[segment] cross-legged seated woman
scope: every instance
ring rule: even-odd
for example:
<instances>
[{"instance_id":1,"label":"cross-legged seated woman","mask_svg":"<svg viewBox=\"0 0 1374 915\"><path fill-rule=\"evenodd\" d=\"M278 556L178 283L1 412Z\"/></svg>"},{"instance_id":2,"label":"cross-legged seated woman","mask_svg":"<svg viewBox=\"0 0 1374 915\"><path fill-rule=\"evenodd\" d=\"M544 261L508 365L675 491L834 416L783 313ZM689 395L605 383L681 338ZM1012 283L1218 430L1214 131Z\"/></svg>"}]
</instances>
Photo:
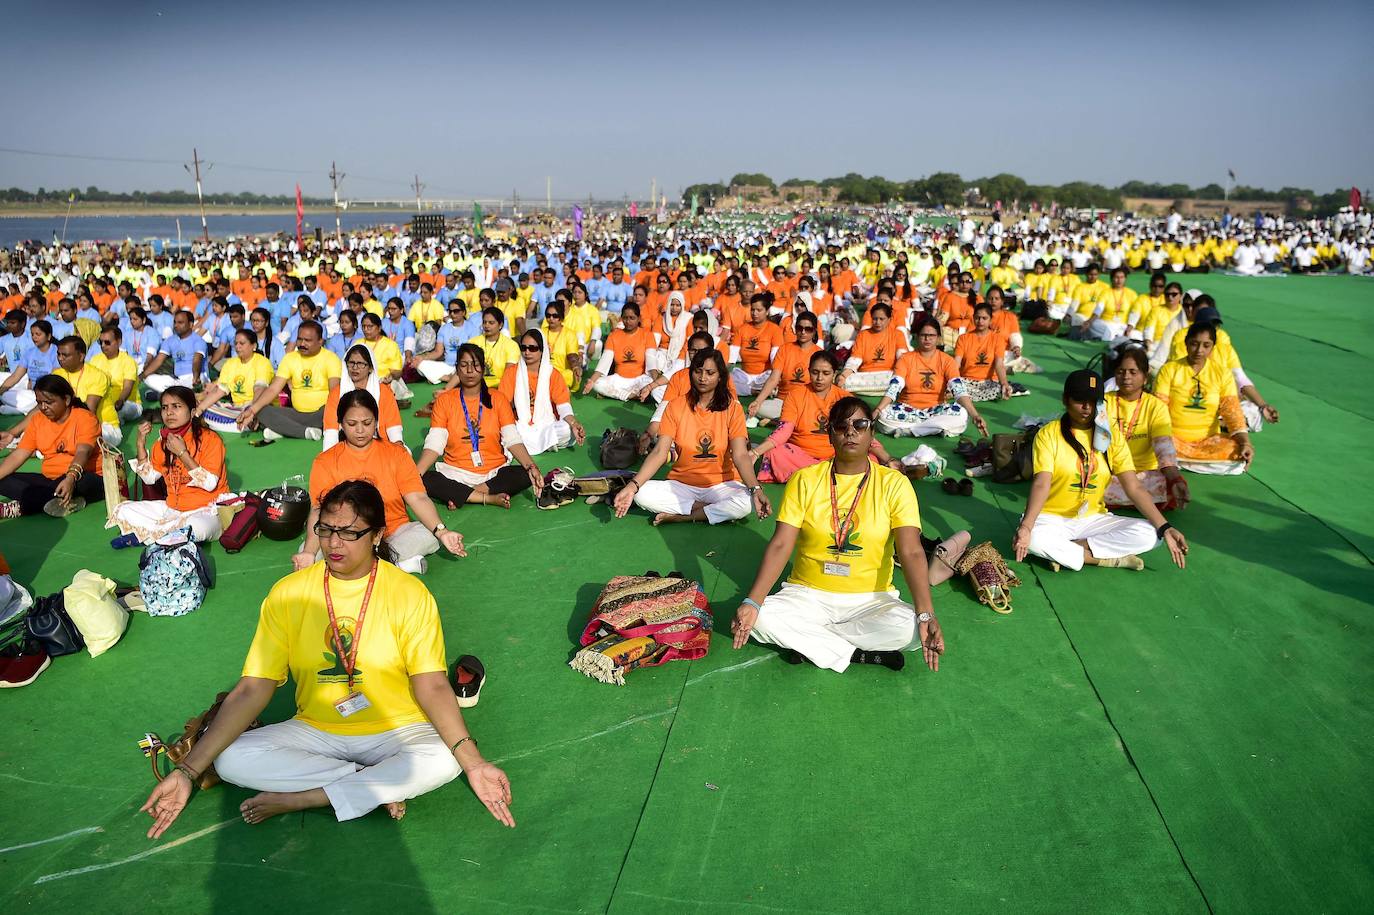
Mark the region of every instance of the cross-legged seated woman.
<instances>
[{"instance_id":1,"label":"cross-legged seated woman","mask_svg":"<svg viewBox=\"0 0 1374 915\"><path fill-rule=\"evenodd\" d=\"M1104 408L1114 435L1120 435L1130 448L1137 479L1160 510L1185 507L1190 500L1189 487L1178 466L1168 407L1163 401L1143 389L1148 375L1148 357L1143 347L1131 346L1123 350L1115 372L1117 389L1106 394ZM1107 508L1127 507L1132 504L1115 476L1105 493Z\"/></svg>"},{"instance_id":2,"label":"cross-legged seated woman","mask_svg":"<svg viewBox=\"0 0 1374 915\"><path fill-rule=\"evenodd\" d=\"M440 504L455 508L469 502L510 507L510 496L534 485L536 496L543 487L540 472L520 438L513 409L503 394L489 390L484 379L486 360L480 347L468 342L459 348L455 375L456 387L438 394L432 404L431 426L417 464L428 495ZM520 466L513 465L506 457L507 449Z\"/></svg>"},{"instance_id":3,"label":"cross-legged seated woman","mask_svg":"<svg viewBox=\"0 0 1374 915\"><path fill-rule=\"evenodd\" d=\"M932 606L925 552L921 544L919 508L913 487L902 473L870 461L874 421L869 406L857 397L846 397L833 404L828 419L828 432L835 457L799 471L788 481L773 534L748 596L739 606L732 627L736 649L750 638L787 649L789 661L804 657L819 667L842 672L852 663L877 663L899 671L905 664L904 650L919 644L929 669L936 670L945 643ZM915 605L903 601L892 585L894 548ZM793 573L776 594L769 593L791 557Z\"/></svg>"},{"instance_id":4,"label":"cross-legged seated woman","mask_svg":"<svg viewBox=\"0 0 1374 915\"><path fill-rule=\"evenodd\" d=\"M446 529L426 491L409 451L404 445L379 439L379 407L373 394L363 388L345 393L336 406L336 426L343 431L343 439L314 458L308 486L315 504L302 548L292 559L296 569L306 568L321 558L322 543L312 528L319 515L319 501L339 484L349 480L367 479L383 496L386 513L385 541L393 554L393 562L403 571L421 575L427 568L425 557L443 547L456 556L466 556L460 533Z\"/></svg>"},{"instance_id":5,"label":"cross-legged seated woman","mask_svg":"<svg viewBox=\"0 0 1374 915\"><path fill-rule=\"evenodd\" d=\"M1155 379L1155 394L1167 404L1172 426L1174 444L1181 468L1194 472L1236 476L1247 471L1254 454L1233 374L1214 356L1217 334L1213 324L1196 322L1185 333L1186 356L1164 364ZM1221 430L1222 421L1226 426L1226 435Z\"/></svg>"},{"instance_id":6,"label":"cross-legged seated woman","mask_svg":"<svg viewBox=\"0 0 1374 915\"><path fill-rule=\"evenodd\" d=\"M743 412L727 385L726 362L718 349L702 349L693 356L690 369L691 387L686 395L669 402L660 423L658 439L636 476L617 494L614 504L616 517L624 517L633 503L654 515L654 524L703 520L713 524L745 518L752 504L761 520L772 510L753 470ZM678 454L666 481L652 480L659 468L669 461L674 446Z\"/></svg>"},{"instance_id":7,"label":"cross-legged seated woman","mask_svg":"<svg viewBox=\"0 0 1374 915\"><path fill-rule=\"evenodd\" d=\"M520 337L521 363L506 366L498 391L511 402L517 417L517 429L528 453L536 455L586 442L585 430L574 414L569 391L562 373L557 370L540 330L530 328Z\"/></svg>"},{"instance_id":8,"label":"cross-legged seated woman","mask_svg":"<svg viewBox=\"0 0 1374 915\"><path fill-rule=\"evenodd\" d=\"M254 825L280 813L330 806L339 821L358 818L383 805L398 819L407 800L440 787L465 772L475 794L498 821L512 827L510 783L505 773L484 759L465 724L447 677L444 639L435 599L420 581L393 566L384 540L385 508L380 493L369 482L351 481L339 485L322 499L317 527L325 558L278 581L263 601L258 625L241 678L196 746L154 789L142 809L155 820L147 835L155 840L168 829L191 799L193 782L212 764L223 781L262 792L240 804L243 821ZM296 683L296 715L287 721L247 731L289 675Z\"/></svg>"},{"instance_id":9,"label":"cross-legged seated woman","mask_svg":"<svg viewBox=\"0 0 1374 915\"><path fill-rule=\"evenodd\" d=\"M1098 402L1104 386L1100 378L1091 370L1076 370L1067 377L1062 398L1066 411L1059 421L1042 427L1034 441L1033 480L1025 514L1011 542L1018 562L1030 553L1049 560L1057 568L1063 566L1076 571L1087 565L1143 570L1144 564L1138 554L1155 547L1162 540L1168 544L1173 561L1182 569L1188 548L1184 535L1165 520L1134 474L1130 449L1122 436L1114 433L1105 421L1099 424ZM1144 519L1119 517L1106 512L1104 494L1113 474Z\"/></svg>"},{"instance_id":10,"label":"cross-legged seated woman","mask_svg":"<svg viewBox=\"0 0 1374 915\"><path fill-rule=\"evenodd\" d=\"M101 431L98 419L77 397L70 384L61 376L50 374L38 379L31 388L37 404L14 448L0 463L0 495L14 501L0 503L0 518L12 518L42 512L59 518L81 509L89 502L104 500L104 490L97 441ZM42 455L41 472L20 472L19 468L34 454ZM6 445L15 437L7 432L1 434Z\"/></svg>"},{"instance_id":11,"label":"cross-legged seated woman","mask_svg":"<svg viewBox=\"0 0 1374 915\"><path fill-rule=\"evenodd\" d=\"M133 468L145 485L162 484L165 498L122 502L115 510L110 523L122 532L111 544L117 548L154 542L184 527L189 527L194 541L201 542L219 538L221 527L216 502L228 492L226 455L223 441L194 411L196 397L190 388L174 384L160 394L160 404L163 432L150 449L147 442L153 431L150 421L140 423L136 442L137 456Z\"/></svg>"}]
</instances>

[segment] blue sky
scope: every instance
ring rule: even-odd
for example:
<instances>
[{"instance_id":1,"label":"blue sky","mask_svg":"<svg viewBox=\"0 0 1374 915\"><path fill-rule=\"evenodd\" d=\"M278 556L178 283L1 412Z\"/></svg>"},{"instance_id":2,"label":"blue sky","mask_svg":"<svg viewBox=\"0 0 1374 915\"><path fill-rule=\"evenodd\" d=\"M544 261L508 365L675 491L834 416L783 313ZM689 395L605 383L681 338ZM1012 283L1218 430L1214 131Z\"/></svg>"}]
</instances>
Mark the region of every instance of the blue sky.
<instances>
[{"instance_id":1,"label":"blue sky","mask_svg":"<svg viewBox=\"0 0 1374 915\"><path fill-rule=\"evenodd\" d=\"M859 172L901 180L947 169L971 178L1007 170L1035 183L1143 180L1223 183L1229 166L1246 185L1332 187L1374 184L1374 121L1369 100L1374 68L1360 43L1374 27L1372 5L1247 3L1053 4L991 2L930 10L885 0L863 4L696 2L663 8L643 3L549 4L358 3L92 3L23 4L5 17L12 62L0 100L0 147L139 159L188 161L193 146L217 166L206 174L206 191L289 192L298 179L307 195L327 195L329 160L338 160L346 196L405 198L417 172L431 197L543 195L550 175L555 197L647 197L652 178L671 197L685 185L759 170L778 180ZM48 158L0 153L0 185L165 189L192 185L179 165Z\"/></svg>"}]
</instances>

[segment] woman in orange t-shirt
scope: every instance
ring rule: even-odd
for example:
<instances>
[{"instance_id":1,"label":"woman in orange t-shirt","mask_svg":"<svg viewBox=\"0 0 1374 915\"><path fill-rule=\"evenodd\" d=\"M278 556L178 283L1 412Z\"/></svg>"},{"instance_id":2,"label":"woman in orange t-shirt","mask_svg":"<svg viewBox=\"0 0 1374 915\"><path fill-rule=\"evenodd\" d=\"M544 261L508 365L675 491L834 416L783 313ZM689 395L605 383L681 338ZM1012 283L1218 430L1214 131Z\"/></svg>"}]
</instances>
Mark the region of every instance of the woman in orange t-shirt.
<instances>
[{"instance_id":1,"label":"woman in orange t-shirt","mask_svg":"<svg viewBox=\"0 0 1374 915\"><path fill-rule=\"evenodd\" d=\"M767 379L747 410L747 416L751 418L758 417L768 420L777 420L782 414L783 406L790 393L809 384L808 366L812 355L820 349L816 341L818 333L818 322L816 316L806 311L799 311L794 320L797 342L784 344L778 351Z\"/></svg>"},{"instance_id":2,"label":"woman in orange t-shirt","mask_svg":"<svg viewBox=\"0 0 1374 915\"><path fill-rule=\"evenodd\" d=\"M885 390L898 357L909 349L905 335L891 322L892 306L885 302L878 302L869 309L870 326L858 334L838 380L839 384L851 393L876 393Z\"/></svg>"},{"instance_id":3,"label":"woman in orange t-shirt","mask_svg":"<svg viewBox=\"0 0 1374 915\"><path fill-rule=\"evenodd\" d=\"M78 399L67 380L55 374L49 374L37 380L33 386L37 407L14 448L0 465L0 495L14 501L0 504L0 519L44 512L56 518L81 510L88 502L103 501L104 494L97 449L101 428L99 421ZM41 473L17 471L35 452L42 454Z\"/></svg>"},{"instance_id":4,"label":"woman in orange t-shirt","mask_svg":"<svg viewBox=\"0 0 1374 915\"><path fill-rule=\"evenodd\" d=\"M340 441L339 413L338 406L343 395L353 390L367 390L379 407L379 429L382 436L390 442L403 443L403 425L398 404L390 385L382 384L375 369L375 363L371 349L361 342L350 347L344 356L344 372L337 387L331 389L324 407L322 437L322 450L328 450Z\"/></svg>"},{"instance_id":5,"label":"woman in orange t-shirt","mask_svg":"<svg viewBox=\"0 0 1374 915\"><path fill-rule=\"evenodd\" d=\"M970 398L976 402L993 401L1012 397L1012 389L1007 380L1004 361L1005 351L1005 340L990 328L992 311L987 303L979 303L974 310L974 325L972 331L961 336L956 343L954 358L957 372L965 381Z\"/></svg>"},{"instance_id":6,"label":"woman in orange t-shirt","mask_svg":"<svg viewBox=\"0 0 1374 915\"><path fill-rule=\"evenodd\" d=\"M574 440L579 446L586 441L585 430L574 414L568 387L561 373L554 369L543 335L539 330L531 328L520 337L521 364L507 366L497 390L512 404L517 416L517 428L528 452L533 455L568 447Z\"/></svg>"},{"instance_id":7,"label":"woman in orange t-shirt","mask_svg":"<svg viewBox=\"0 0 1374 915\"><path fill-rule=\"evenodd\" d=\"M459 348L455 375L459 386L442 392L433 400L431 422L417 466L429 496L453 510L466 503L494 504L509 509L511 495L533 486L537 496L544 484L539 470L521 440L511 404L501 393L489 391L484 382L485 358L480 347L468 342ZM521 467L511 465L504 454L507 448Z\"/></svg>"},{"instance_id":8,"label":"woman in orange t-shirt","mask_svg":"<svg viewBox=\"0 0 1374 915\"><path fill-rule=\"evenodd\" d=\"M694 354L691 364L691 388L685 396L671 401L663 413L657 442L633 480L617 494L614 504L616 517L623 518L633 503L654 515L653 524L705 521L712 524L744 518L753 506L761 520L772 510L753 470L743 412L726 385L726 362L717 349L705 349ZM666 481L652 480L658 469L669 461L674 445L678 454Z\"/></svg>"},{"instance_id":9,"label":"woman in orange t-shirt","mask_svg":"<svg viewBox=\"0 0 1374 915\"><path fill-rule=\"evenodd\" d=\"M919 319L915 329L916 349L903 355L898 361L889 384L875 411L877 422L882 431L893 436L955 435L963 432L971 418L983 436L988 435L988 428L968 394L965 382L959 375L954 359L939 349L942 329L933 317Z\"/></svg>"},{"instance_id":10,"label":"woman in orange t-shirt","mask_svg":"<svg viewBox=\"0 0 1374 915\"><path fill-rule=\"evenodd\" d=\"M749 320L748 310L743 303L740 291L740 281L738 276L732 273L725 277L723 291L713 300L713 307L719 317L723 336L727 330L739 328Z\"/></svg>"},{"instance_id":11,"label":"woman in orange t-shirt","mask_svg":"<svg viewBox=\"0 0 1374 915\"><path fill-rule=\"evenodd\" d=\"M780 427L767 439L750 450L751 458L763 458L759 473L760 481L784 483L798 470L834 456L825 421L832 406L848 394L845 390L834 383L838 367L835 357L827 352L818 350L809 356L808 383L793 386L782 403Z\"/></svg>"},{"instance_id":12,"label":"woman in orange t-shirt","mask_svg":"<svg viewBox=\"0 0 1374 915\"><path fill-rule=\"evenodd\" d=\"M163 431L150 450L147 445L153 426L147 419L140 423L137 438L137 458L131 465L146 487L159 486L162 498L122 502L115 511L112 520L122 533L111 542L116 548L156 542L176 531L189 526L193 540L204 542L218 538L222 531L216 503L228 490L225 447L218 434L204 424L202 418L194 414L195 394L190 388L174 384L159 395Z\"/></svg>"},{"instance_id":13,"label":"woman in orange t-shirt","mask_svg":"<svg viewBox=\"0 0 1374 915\"><path fill-rule=\"evenodd\" d=\"M621 312L622 327L610 332L595 370L583 386L583 394L594 391L599 395L624 401L639 395L646 386L650 385L658 373L649 367L648 359L657 346L654 335L640 324L641 315L638 304L627 302Z\"/></svg>"},{"instance_id":14,"label":"woman in orange t-shirt","mask_svg":"<svg viewBox=\"0 0 1374 915\"><path fill-rule=\"evenodd\" d=\"M313 506L301 551L292 557L296 571L307 568L322 558L320 537L314 530L320 516L320 503L335 486L350 480L364 481L375 487L382 497L385 513L385 542L395 555L394 563L400 570L421 575L428 568L424 557L437 551L441 545L455 556L466 556L461 533L446 529L427 493L414 461L405 445L378 439L379 407L373 394L362 387L344 394L337 404L335 420L343 433L339 442L315 457L310 473L309 486Z\"/></svg>"},{"instance_id":15,"label":"woman in orange t-shirt","mask_svg":"<svg viewBox=\"0 0 1374 915\"><path fill-rule=\"evenodd\" d=\"M781 328L767 319L770 297L767 293L757 293L750 300L750 321L736 330L731 339L731 353L738 358L739 365L730 375L737 391L746 396L761 390L783 341Z\"/></svg>"}]
</instances>

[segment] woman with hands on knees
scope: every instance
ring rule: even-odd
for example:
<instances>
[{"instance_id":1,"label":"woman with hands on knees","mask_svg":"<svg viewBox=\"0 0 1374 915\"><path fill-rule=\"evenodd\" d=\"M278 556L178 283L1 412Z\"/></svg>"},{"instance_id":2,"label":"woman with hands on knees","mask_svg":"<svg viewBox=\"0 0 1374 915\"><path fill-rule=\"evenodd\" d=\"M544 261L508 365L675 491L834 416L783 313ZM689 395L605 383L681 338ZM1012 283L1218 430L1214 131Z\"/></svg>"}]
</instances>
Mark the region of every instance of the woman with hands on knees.
<instances>
[{"instance_id":1,"label":"woman with hands on knees","mask_svg":"<svg viewBox=\"0 0 1374 915\"><path fill-rule=\"evenodd\" d=\"M259 622L240 679L195 747L154 789L141 809L154 819L148 838L161 837L190 802L194 783L212 764L223 781L260 791L239 806L243 821L254 825L281 813L331 806L338 821L356 819L383 805L394 819L404 815L406 800L443 786L465 771L472 791L496 820L512 828L510 781L505 773L484 758L465 723L448 680L443 634L435 599L419 580L395 568L384 540L385 508L381 494L370 483L349 480L323 498L315 527L325 558L276 582L262 604ZM289 675L296 683L296 715L287 721L247 730Z\"/></svg>"},{"instance_id":2,"label":"woman with hands on knees","mask_svg":"<svg viewBox=\"0 0 1374 915\"><path fill-rule=\"evenodd\" d=\"M1032 485L1025 513L1012 541L1016 561L1022 561L1028 553L1047 559L1057 572L1061 566L1077 571L1085 565L1143 570L1145 565L1139 554L1167 541L1173 562L1183 569L1189 547L1182 533L1167 522L1135 475L1131 451L1124 436L1113 430L1107 417L1097 408L1104 388L1100 376L1087 369L1071 372L1064 384L1063 401L1066 411L1059 421L1042 427L1035 437ZM1122 490L1145 519L1114 516L1105 510L1105 495L1114 474Z\"/></svg>"},{"instance_id":3,"label":"woman with hands on knees","mask_svg":"<svg viewBox=\"0 0 1374 915\"><path fill-rule=\"evenodd\" d=\"M428 495L409 451L404 445L378 438L379 407L373 394L362 387L342 395L336 408L337 424L342 433L341 441L314 457L308 486L315 506L312 511L301 550L292 559L297 571L311 566L322 556L321 540L314 530L319 514L318 504L323 497L344 481L366 479L378 489L385 505L385 542L392 552L394 564L403 571L422 575L428 567L425 557L442 547L458 557L466 556L462 535L445 527ZM419 520L411 521L410 512Z\"/></svg>"},{"instance_id":4,"label":"woman with hands on knees","mask_svg":"<svg viewBox=\"0 0 1374 915\"><path fill-rule=\"evenodd\" d=\"M732 625L735 649L750 639L782 647L790 664L806 659L820 667L843 673L851 663L878 664L897 671L905 667L905 649L920 647L926 665L934 672L946 645L933 609L917 499L911 484L900 471L876 464L870 459L875 419L867 403L850 395L831 406L827 426L835 457L797 471L788 481L772 536L748 596L741 602ZM914 603L905 603L892 585L894 549ZM769 593L791 558L792 574L777 593Z\"/></svg>"},{"instance_id":5,"label":"woman with hands on knees","mask_svg":"<svg viewBox=\"0 0 1374 915\"><path fill-rule=\"evenodd\" d=\"M691 386L686 395L669 402L660 421L658 440L633 479L617 495L614 502L615 517L623 518L633 503L654 515L653 524L705 521L712 524L744 518L753 506L759 519L766 519L772 508L754 473L743 411L729 389L726 362L717 349L702 349L693 355L690 367ZM653 480L654 473L669 460L674 445L678 453L666 481Z\"/></svg>"}]
</instances>

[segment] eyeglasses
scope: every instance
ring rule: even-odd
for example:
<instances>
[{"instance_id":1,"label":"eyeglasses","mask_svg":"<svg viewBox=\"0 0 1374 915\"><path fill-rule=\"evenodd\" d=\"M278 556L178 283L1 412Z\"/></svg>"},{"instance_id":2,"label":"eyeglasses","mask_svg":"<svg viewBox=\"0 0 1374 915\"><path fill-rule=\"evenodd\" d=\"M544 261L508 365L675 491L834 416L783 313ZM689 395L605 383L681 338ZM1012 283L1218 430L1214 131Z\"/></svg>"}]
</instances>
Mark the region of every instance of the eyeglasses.
<instances>
[{"instance_id":1,"label":"eyeglasses","mask_svg":"<svg viewBox=\"0 0 1374 915\"><path fill-rule=\"evenodd\" d=\"M447 312L451 315L460 314L465 314L465 311L462 309L451 309Z\"/></svg>"},{"instance_id":2,"label":"eyeglasses","mask_svg":"<svg viewBox=\"0 0 1374 915\"><path fill-rule=\"evenodd\" d=\"M317 522L313 527L313 533L323 541L333 535L346 542L354 542L376 529L370 527L362 529L356 529L326 525L322 522Z\"/></svg>"},{"instance_id":3,"label":"eyeglasses","mask_svg":"<svg viewBox=\"0 0 1374 915\"><path fill-rule=\"evenodd\" d=\"M852 430L858 432L867 431L873 424L873 420L867 419L858 419L847 422L843 421L831 424L830 429L835 432L846 433Z\"/></svg>"},{"instance_id":4,"label":"eyeglasses","mask_svg":"<svg viewBox=\"0 0 1374 915\"><path fill-rule=\"evenodd\" d=\"M1180 292L1174 291L1165 292L1167 297L1179 297L1183 294Z\"/></svg>"},{"instance_id":5,"label":"eyeglasses","mask_svg":"<svg viewBox=\"0 0 1374 915\"><path fill-rule=\"evenodd\" d=\"M370 363L358 360L351 360L346 363L346 367L350 369L370 369L371 367Z\"/></svg>"},{"instance_id":6,"label":"eyeglasses","mask_svg":"<svg viewBox=\"0 0 1374 915\"><path fill-rule=\"evenodd\" d=\"M537 344L521 344L520 348L524 352L538 352L542 350L541 346Z\"/></svg>"}]
</instances>

